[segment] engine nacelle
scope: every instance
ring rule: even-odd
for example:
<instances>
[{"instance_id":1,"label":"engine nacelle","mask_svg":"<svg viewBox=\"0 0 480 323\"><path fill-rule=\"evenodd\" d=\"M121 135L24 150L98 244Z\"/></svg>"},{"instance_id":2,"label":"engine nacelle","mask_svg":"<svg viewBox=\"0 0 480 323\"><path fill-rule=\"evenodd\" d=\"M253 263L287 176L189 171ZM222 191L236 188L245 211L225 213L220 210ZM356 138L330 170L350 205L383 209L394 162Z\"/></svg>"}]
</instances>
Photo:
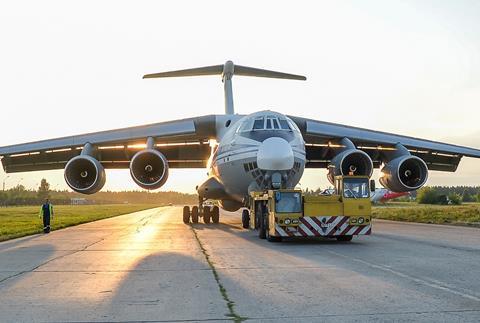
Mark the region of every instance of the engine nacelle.
<instances>
[{"instance_id":1,"label":"engine nacelle","mask_svg":"<svg viewBox=\"0 0 480 323\"><path fill-rule=\"evenodd\" d=\"M164 184L168 178L168 162L165 156L155 149L146 149L136 153L130 161L130 173L134 182L144 189L152 190L157 189L164 185Z\"/></svg>"},{"instance_id":2,"label":"engine nacelle","mask_svg":"<svg viewBox=\"0 0 480 323\"><path fill-rule=\"evenodd\" d=\"M362 151L357 149L347 149L338 154L331 160L330 165L335 167L330 167L327 176L330 183L334 184L334 177L340 175L347 175L351 174L362 176L371 176L373 171L373 163L369 155Z\"/></svg>"},{"instance_id":3,"label":"engine nacelle","mask_svg":"<svg viewBox=\"0 0 480 323\"><path fill-rule=\"evenodd\" d=\"M407 192L416 190L420 188L426 183L428 176L428 168L424 161L418 157L410 155L405 155L396 158L387 163L381 171L384 175L378 181L385 187L394 192Z\"/></svg>"},{"instance_id":4,"label":"engine nacelle","mask_svg":"<svg viewBox=\"0 0 480 323\"><path fill-rule=\"evenodd\" d=\"M104 168L98 160L88 155L80 155L71 159L66 165L64 175L65 180L68 186L73 190L79 193L88 194L92 194L97 192L103 188L106 180L106 176Z\"/></svg>"}]
</instances>

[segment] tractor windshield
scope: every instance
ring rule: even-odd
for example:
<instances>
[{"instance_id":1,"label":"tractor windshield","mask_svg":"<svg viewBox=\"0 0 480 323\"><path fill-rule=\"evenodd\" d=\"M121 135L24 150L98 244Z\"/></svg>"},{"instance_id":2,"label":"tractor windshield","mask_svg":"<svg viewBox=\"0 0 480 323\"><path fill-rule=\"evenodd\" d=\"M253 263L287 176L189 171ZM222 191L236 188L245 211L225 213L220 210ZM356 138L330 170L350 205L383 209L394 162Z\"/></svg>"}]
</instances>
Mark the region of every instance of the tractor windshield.
<instances>
[{"instance_id":1,"label":"tractor windshield","mask_svg":"<svg viewBox=\"0 0 480 323\"><path fill-rule=\"evenodd\" d=\"M368 179L366 178L345 178L344 181L344 197L347 198L368 198L369 196L369 186Z\"/></svg>"},{"instance_id":2,"label":"tractor windshield","mask_svg":"<svg viewBox=\"0 0 480 323\"><path fill-rule=\"evenodd\" d=\"M275 211L279 213L300 213L302 210L302 200L301 193L297 192L275 192Z\"/></svg>"}]
</instances>

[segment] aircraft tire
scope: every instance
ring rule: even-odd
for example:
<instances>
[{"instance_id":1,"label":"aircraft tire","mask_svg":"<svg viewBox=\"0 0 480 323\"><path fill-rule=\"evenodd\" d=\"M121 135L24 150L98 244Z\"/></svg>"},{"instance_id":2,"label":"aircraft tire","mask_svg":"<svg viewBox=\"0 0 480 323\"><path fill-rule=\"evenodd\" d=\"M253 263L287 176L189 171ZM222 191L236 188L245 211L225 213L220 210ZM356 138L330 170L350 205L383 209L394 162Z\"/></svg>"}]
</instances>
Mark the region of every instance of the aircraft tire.
<instances>
[{"instance_id":1,"label":"aircraft tire","mask_svg":"<svg viewBox=\"0 0 480 323\"><path fill-rule=\"evenodd\" d=\"M193 206L192 208L191 215L192 223L198 223L199 215L199 210L197 206Z\"/></svg>"},{"instance_id":2,"label":"aircraft tire","mask_svg":"<svg viewBox=\"0 0 480 323\"><path fill-rule=\"evenodd\" d=\"M203 210L203 219L205 224L209 224L211 221L210 207L204 207Z\"/></svg>"},{"instance_id":3,"label":"aircraft tire","mask_svg":"<svg viewBox=\"0 0 480 323\"><path fill-rule=\"evenodd\" d=\"M348 242L352 240L353 236L351 235L345 235L343 236L339 236L335 239L337 239L337 241Z\"/></svg>"},{"instance_id":4,"label":"aircraft tire","mask_svg":"<svg viewBox=\"0 0 480 323\"><path fill-rule=\"evenodd\" d=\"M212 210L211 211L212 222L216 224L220 223L219 222L219 215L220 217L219 211L219 207L217 206L213 206Z\"/></svg>"},{"instance_id":5,"label":"aircraft tire","mask_svg":"<svg viewBox=\"0 0 480 323\"><path fill-rule=\"evenodd\" d=\"M246 209L245 208L242 212L242 226L244 229L248 229L249 228L250 216L249 211Z\"/></svg>"},{"instance_id":6,"label":"aircraft tire","mask_svg":"<svg viewBox=\"0 0 480 323\"><path fill-rule=\"evenodd\" d=\"M190 210L189 206L184 206L183 209L183 221L186 225L187 224L190 222Z\"/></svg>"}]
</instances>

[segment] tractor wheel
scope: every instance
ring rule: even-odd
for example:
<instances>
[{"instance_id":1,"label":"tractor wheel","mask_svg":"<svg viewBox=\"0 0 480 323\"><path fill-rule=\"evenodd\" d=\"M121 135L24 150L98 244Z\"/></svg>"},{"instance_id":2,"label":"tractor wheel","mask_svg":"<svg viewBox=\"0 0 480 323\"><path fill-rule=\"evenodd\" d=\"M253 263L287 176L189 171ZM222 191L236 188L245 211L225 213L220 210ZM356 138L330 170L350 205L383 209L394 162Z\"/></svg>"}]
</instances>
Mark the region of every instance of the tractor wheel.
<instances>
[{"instance_id":1,"label":"tractor wheel","mask_svg":"<svg viewBox=\"0 0 480 323\"><path fill-rule=\"evenodd\" d=\"M259 211L256 216L258 216L259 222L259 226L258 230L259 230L258 234L260 239L265 239L266 237L267 224L266 222L267 218L266 213L267 213L264 206L260 205L259 206Z\"/></svg>"},{"instance_id":2,"label":"tractor wheel","mask_svg":"<svg viewBox=\"0 0 480 323\"><path fill-rule=\"evenodd\" d=\"M246 209L245 208L242 212L242 226L244 229L248 229L249 227L250 218L250 214L248 210Z\"/></svg>"}]
</instances>

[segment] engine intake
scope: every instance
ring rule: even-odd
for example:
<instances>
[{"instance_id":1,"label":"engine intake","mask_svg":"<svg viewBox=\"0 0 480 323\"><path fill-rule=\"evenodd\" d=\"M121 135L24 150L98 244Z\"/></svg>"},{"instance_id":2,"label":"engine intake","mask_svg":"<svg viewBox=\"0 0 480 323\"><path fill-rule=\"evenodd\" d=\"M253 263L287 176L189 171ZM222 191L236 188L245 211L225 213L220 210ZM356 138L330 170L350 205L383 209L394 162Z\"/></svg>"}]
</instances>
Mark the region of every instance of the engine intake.
<instances>
[{"instance_id":1,"label":"engine intake","mask_svg":"<svg viewBox=\"0 0 480 323\"><path fill-rule=\"evenodd\" d=\"M380 183L385 187L394 192L407 192L416 190L420 188L426 183L428 176L428 169L426 164L421 158L410 155L405 156L401 156L394 159L387 163L383 169L381 170L384 175L379 179Z\"/></svg>"},{"instance_id":2,"label":"engine intake","mask_svg":"<svg viewBox=\"0 0 480 323\"><path fill-rule=\"evenodd\" d=\"M340 153L335 156L331 161L330 165L334 167L329 167L329 171L327 176L329 181L334 185L334 177L340 175L347 175L351 174L365 176L371 176L373 171L373 163L369 155L362 151L357 149L347 149Z\"/></svg>"},{"instance_id":3,"label":"engine intake","mask_svg":"<svg viewBox=\"0 0 480 323\"><path fill-rule=\"evenodd\" d=\"M97 192L103 188L106 180L106 176L104 168L98 160L88 155L80 155L71 159L67 164L65 168L64 177L67 184L71 189L79 193L88 194L92 194Z\"/></svg>"},{"instance_id":4,"label":"engine intake","mask_svg":"<svg viewBox=\"0 0 480 323\"><path fill-rule=\"evenodd\" d=\"M136 153L130 162L130 173L136 184L145 189L151 190L159 188L164 185L164 184L168 178L168 162L165 156L155 149L146 149Z\"/></svg>"}]
</instances>

